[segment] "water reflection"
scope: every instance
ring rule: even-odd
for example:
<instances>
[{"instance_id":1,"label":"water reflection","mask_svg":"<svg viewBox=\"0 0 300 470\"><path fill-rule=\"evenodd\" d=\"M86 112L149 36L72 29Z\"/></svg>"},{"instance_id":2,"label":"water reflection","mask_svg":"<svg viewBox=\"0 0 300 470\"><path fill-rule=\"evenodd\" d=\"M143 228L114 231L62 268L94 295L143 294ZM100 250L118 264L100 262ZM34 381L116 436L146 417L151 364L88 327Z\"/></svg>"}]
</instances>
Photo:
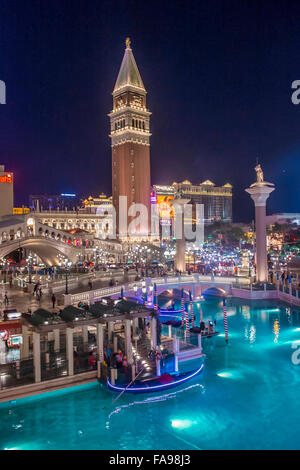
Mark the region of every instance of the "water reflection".
<instances>
[{"instance_id":1,"label":"water reflection","mask_svg":"<svg viewBox=\"0 0 300 470\"><path fill-rule=\"evenodd\" d=\"M280 330L280 327L279 320L277 319L274 320L273 328L273 332L275 337L274 338L274 343L278 343L279 334Z\"/></svg>"}]
</instances>

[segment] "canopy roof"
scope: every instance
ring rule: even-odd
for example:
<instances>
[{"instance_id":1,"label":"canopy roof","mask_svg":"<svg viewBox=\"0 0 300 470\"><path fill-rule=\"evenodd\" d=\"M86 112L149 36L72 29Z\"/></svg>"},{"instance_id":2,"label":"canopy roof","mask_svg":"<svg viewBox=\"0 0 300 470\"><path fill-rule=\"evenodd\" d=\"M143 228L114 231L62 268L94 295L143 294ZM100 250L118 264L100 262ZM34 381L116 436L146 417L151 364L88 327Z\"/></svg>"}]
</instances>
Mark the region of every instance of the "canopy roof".
<instances>
[{"instance_id":1,"label":"canopy roof","mask_svg":"<svg viewBox=\"0 0 300 470\"><path fill-rule=\"evenodd\" d=\"M60 323L61 319L59 315L55 314L54 313L41 308L39 308L34 312L30 315L26 315L26 320L31 324L34 326L37 326L45 324L51 324Z\"/></svg>"}]
</instances>

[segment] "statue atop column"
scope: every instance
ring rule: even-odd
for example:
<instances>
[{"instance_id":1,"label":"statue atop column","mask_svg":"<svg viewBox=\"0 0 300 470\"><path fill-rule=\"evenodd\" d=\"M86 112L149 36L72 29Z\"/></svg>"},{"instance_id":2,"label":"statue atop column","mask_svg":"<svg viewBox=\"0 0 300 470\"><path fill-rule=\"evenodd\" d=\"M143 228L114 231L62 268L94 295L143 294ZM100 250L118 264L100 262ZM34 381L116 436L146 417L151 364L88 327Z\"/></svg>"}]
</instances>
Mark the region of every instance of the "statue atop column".
<instances>
[{"instance_id":1,"label":"statue atop column","mask_svg":"<svg viewBox=\"0 0 300 470\"><path fill-rule=\"evenodd\" d=\"M256 172L256 182L251 185L250 187L260 186L273 186L275 185L271 183L264 180L264 175L260 164L257 164L255 168L254 168Z\"/></svg>"},{"instance_id":2,"label":"statue atop column","mask_svg":"<svg viewBox=\"0 0 300 470\"><path fill-rule=\"evenodd\" d=\"M263 172L261 168L261 166L259 163L255 168L257 180L257 183L261 183L264 182L263 176Z\"/></svg>"}]
</instances>

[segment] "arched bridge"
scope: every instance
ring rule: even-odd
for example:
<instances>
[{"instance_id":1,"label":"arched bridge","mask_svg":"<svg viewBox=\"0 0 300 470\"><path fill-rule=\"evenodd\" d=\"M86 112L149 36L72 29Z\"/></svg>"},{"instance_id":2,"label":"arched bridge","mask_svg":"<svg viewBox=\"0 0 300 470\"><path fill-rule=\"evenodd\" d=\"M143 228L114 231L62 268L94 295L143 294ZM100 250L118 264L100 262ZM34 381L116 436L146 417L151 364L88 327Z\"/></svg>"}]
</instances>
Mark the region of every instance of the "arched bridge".
<instances>
[{"instance_id":1,"label":"arched bridge","mask_svg":"<svg viewBox=\"0 0 300 470\"><path fill-rule=\"evenodd\" d=\"M116 263L122 261L122 249L121 245L111 241L95 239L93 235L88 233L81 234L73 233L51 227L41 223L29 215L21 217L10 217L0 221L0 257L6 256L20 248L27 248L38 255L46 265L58 265L60 256L64 256L74 263L79 259L86 260L90 260L94 254L94 250L98 248L104 249L113 259Z\"/></svg>"},{"instance_id":2,"label":"arched bridge","mask_svg":"<svg viewBox=\"0 0 300 470\"><path fill-rule=\"evenodd\" d=\"M83 302L91 304L107 296L118 298L123 288L123 295L128 296L136 296L140 297L144 295L142 290L145 286L149 297L150 291L153 298L153 287L155 282L157 289L157 296L168 290L179 289L183 288L187 295L191 289L192 295L194 300L202 294L208 289L213 288L220 290L220 294L227 295L231 293L232 285L236 280L236 278L228 277L213 277L196 274L193 275L177 277L149 278L145 280L123 285L111 287L106 287L94 290L91 290L75 294L69 294L64 296L65 305L71 304L75 306L79 302ZM246 285L250 283L248 278L239 278L239 282Z\"/></svg>"}]
</instances>

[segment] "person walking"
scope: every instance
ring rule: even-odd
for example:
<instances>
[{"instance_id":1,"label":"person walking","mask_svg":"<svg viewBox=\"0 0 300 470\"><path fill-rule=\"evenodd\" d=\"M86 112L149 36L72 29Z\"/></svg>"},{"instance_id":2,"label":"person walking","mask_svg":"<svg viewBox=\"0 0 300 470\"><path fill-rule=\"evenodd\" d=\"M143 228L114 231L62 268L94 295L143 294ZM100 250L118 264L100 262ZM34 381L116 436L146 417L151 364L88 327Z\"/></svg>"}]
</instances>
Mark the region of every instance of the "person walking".
<instances>
[{"instance_id":1,"label":"person walking","mask_svg":"<svg viewBox=\"0 0 300 470\"><path fill-rule=\"evenodd\" d=\"M51 299L53 307L53 310L55 308L56 298L53 292Z\"/></svg>"},{"instance_id":2,"label":"person walking","mask_svg":"<svg viewBox=\"0 0 300 470\"><path fill-rule=\"evenodd\" d=\"M5 292L4 298L4 302L5 306L8 306L9 302L8 295L7 297L7 292Z\"/></svg>"}]
</instances>

